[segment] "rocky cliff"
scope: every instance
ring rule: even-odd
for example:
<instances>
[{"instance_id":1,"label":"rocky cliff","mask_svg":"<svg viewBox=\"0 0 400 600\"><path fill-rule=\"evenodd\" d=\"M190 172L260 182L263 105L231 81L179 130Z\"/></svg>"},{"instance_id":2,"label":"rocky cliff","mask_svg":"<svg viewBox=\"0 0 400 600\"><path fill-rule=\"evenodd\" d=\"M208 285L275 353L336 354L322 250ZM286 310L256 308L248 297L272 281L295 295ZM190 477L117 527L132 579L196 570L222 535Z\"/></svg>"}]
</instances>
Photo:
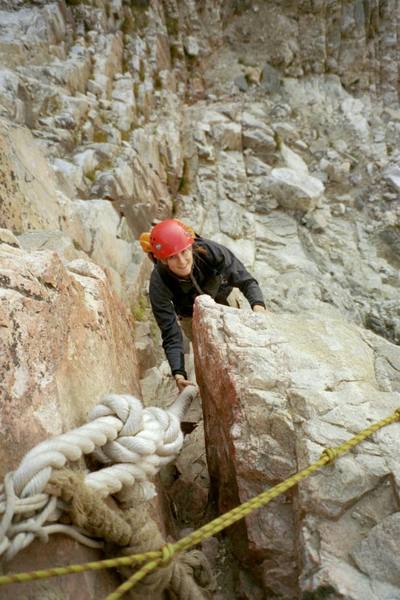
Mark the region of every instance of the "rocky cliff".
<instances>
[{"instance_id":1,"label":"rocky cliff","mask_svg":"<svg viewBox=\"0 0 400 600\"><path fill-rule=\"evenodd\" d=\"M174 214L194 225L197 231L230 247L259 279L271 314L265 322L246 316L242 329L238 314L213 308L198 320L205 333L195 346L197 375L208 420L223 406L225 386L242 418L234 425L227 413L215 433L204 420L211 479L222 510L284 477L314 458L317 450L356 431L355 414L363 424L398 405L400 318L399 288L400 244L400 109L398 105L399 3L380 0L305 1L135 0L36 1L0 0L0 223L2 424L4 473L38 440L80 424L101 394L110 391L131 391L150 403L167 404L175 394L160 347L158 332L149 314L145 287L150 267L136 239L154 220ZM399 556L388 528L396 529L398 494L394 462L395 442L385 431L359 455L343 461L331 479L322 474L252 524L242 523L243 541L232 560L240 563L240 597L251 599L274 593L293 598L327 588L331 598L400 598L397 561L378 549L387 544ZM181 523L192 525L207 516L209 487L201 423L188 438L172 479L164 478ZM230 356L226 384L214 386L216 375L202 360L205 343L214 358L221 343ZM251 372L244 372L240 348L249 343L254 342ZM239 455L210 453L220 434ZM236 597L230 585L215 598ZM248 563L257 560L257 570L249 575ZM245 382L258 391L243 395ZM219 488L224 480L233 493ZM254 468L243 459L251 454Z\"/></svg>"},{"instance_id":2,"label":"rocky cliff","mask_svg":"<svg viewBox=\"0 0 400 600\"><path fill-rule=\"evenodd\" d=\"M203 398L206 445L210 475L216 489L220 512L224 513L317 461L324 449L337 446L371 424L393 413L398 408L400 384L400 348L344 320L317 314L279 314L255 315L249 311L221 308L207 297L197 302L195 325L196 372ZM256 578L257 588L243 571L238 577L239 597L254 598L274 597L293 598L324 595L329 598L395 598L399 597L398 558L399 488L397 458L399 451L398 424L385 428L351 452L260 509L256 510L229 530L234 553Z\"/></svg>"}]
</instances>

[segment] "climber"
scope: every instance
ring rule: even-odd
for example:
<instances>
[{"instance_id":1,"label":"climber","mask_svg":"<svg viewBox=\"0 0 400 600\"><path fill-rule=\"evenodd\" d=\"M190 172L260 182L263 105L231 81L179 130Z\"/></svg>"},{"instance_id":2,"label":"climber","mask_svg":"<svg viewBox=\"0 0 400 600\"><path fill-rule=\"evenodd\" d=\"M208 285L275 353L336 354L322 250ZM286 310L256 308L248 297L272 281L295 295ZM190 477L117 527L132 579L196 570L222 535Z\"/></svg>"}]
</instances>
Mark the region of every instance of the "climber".
<instances>
[{"instance_id":1,"label":"climber","mask_svg":"<svg viewBox=\"0 0 400 600\"><path fill-rule=\"evenodd\" d=\"M239 288L246 298L254 311L266 311L263 295L257 282L248 272L244 266L230 250L222 245L197 235L192 228L175 219L169 219L156 224L150 232L142 233L140 237L141 246L155 264L151 275L149 293L152 310L162 335L163 347L180 393L187 385L194 385L188 379L185 369L182 329L188 338L192 339L191 330L194 300L199 294L209 294L218 304L229 305L228 297L234 288Z\"/></svg>"}]
</instances>

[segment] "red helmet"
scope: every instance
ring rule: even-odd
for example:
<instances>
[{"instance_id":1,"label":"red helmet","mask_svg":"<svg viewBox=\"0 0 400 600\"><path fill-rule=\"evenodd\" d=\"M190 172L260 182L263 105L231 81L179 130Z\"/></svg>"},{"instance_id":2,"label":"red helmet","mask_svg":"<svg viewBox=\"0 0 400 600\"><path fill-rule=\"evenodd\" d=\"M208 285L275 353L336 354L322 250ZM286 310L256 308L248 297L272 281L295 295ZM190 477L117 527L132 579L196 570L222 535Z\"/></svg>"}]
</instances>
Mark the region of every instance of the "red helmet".
<instances>
[{"instance_id":1,"label":"red helmet","mask_svg":"<svg viewBox=\"0 0 400 600\"><path fill-rule=\"evenodd\" d=\"M190 227L185 226L184 224L177 220L170 219L161 222L153 227L150 233L150 241L152 252L157 259L166 259L185 250L193 244L194 240L194 234Z\"/></svg>"}]
</instances>

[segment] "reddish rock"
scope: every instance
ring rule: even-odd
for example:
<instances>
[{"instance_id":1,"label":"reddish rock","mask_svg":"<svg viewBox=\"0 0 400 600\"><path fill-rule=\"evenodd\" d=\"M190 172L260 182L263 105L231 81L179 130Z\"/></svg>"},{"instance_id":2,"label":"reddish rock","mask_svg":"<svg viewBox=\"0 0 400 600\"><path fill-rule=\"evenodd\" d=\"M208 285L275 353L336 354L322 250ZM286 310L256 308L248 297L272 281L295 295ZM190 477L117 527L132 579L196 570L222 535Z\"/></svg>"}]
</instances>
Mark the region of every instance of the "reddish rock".
<instances>
[{"instance_id":1,"label":"reddish rock","mask_svg":"<svg viewBox=\"0 0 400 600\"><path fill-rule=\"evenodd\" d=\"M277 410L273 417L256 390L252 391L257 375L251 340L242 339L243 347L236 347L230 352L229 333L223 329L224 321L223 311L240 314L236 309L225 309L209 300L202 300L202 306L196 302L194 318L194 340L196 377L200 387L203 406L207 459L213 490L217 495L219 512L223 514L260 493L277 482L277 477L295 472L292 437L288 436L290 425ZM251 570L265 590L271 590L289 597L294 593L296 574L293 514L284 495L266 507L256 510L228 530L236 556ZM278 443L272 440L271 429L274 429L282 446L282 461L272 462L269 445ZM254 319L253 314L240 311L245 319ZM264 574L264 566L269 559L269 576ZM261 351L258 360L264 360ZM249 368L246 373L246 362Z\"/></svg>"},{"instance_id":2,"label":"reddish rock","mask_svg":"<svg viewBox=\"0 0 400 600\"><path fill-rule=\"evenodd\" d=\"M26 452L41 441L87 422L87 414L103 394L110 392L139 394L136 357L132 337L132 324L126 309L110 287L105 272L89 261L77 260L65 267L56 253L47 251L26 252L6 244L0 244L0 367L1 389L0 401L1 441L0 445L1 475L16 468ZM46 545L38 541L33 543L6 566L9 572L84 561L102 558L102 553L84 548L59 534ZM61 589L66 597L82 600L103 596L115 586L114 577L106 573L100 574L87 574L27 585L23 593L34 599L42 599ZM7 588L5 593L16 598L17 589Z\"/></svg>"}]
</instances>

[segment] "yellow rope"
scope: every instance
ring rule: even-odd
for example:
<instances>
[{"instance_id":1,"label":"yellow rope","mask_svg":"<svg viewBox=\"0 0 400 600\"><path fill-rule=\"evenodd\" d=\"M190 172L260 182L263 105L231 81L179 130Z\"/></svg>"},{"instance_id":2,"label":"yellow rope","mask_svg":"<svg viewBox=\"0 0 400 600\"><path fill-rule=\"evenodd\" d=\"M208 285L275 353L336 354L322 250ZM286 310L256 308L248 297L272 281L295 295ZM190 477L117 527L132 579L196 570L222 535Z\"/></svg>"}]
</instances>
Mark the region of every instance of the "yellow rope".
<instances>
[{"instance_id":1,"label":"yellow rope","mask_svg":"<svg viewBox=\"0 0 400 600\"><path fill-rule=\"evenodd\" d=\"M302 480L308 477L314 472L347 452L378 430L397 421L400 421L400 407L390 416L370 426L335 448L328 448L323 451L319 460L286 480L219 517L187 536L172 544L167 544L157 551L87 563L4 576L0 576L0 585L30 581L45 578L83 572L89 570L96 570L121 566L127 566L140 562L147 562L116 590L105 599L108 600L119 600L123 594L131 589L150 572L169 563L174 556L194 546L230 526L256 509L266 505L274 498L288 490Z\"/></svg>"},{"instance_id":2,"label":"yellow rope","mask_svg":"<svg viewBox=\"0 0 400 600\"><path fill-rule=\"evenodd\" d=\"M78 564L72 565L65 567L57 567L29 572L18 573L11 575L0 576L0 585L12 583L23 583L35 580L47 578L79 573L87 571L98 570L122 566L129 566L136 562L142 562L160 557L160 551L155 551L140 555L133 555Z\"/></svg>"}]
</instances>

